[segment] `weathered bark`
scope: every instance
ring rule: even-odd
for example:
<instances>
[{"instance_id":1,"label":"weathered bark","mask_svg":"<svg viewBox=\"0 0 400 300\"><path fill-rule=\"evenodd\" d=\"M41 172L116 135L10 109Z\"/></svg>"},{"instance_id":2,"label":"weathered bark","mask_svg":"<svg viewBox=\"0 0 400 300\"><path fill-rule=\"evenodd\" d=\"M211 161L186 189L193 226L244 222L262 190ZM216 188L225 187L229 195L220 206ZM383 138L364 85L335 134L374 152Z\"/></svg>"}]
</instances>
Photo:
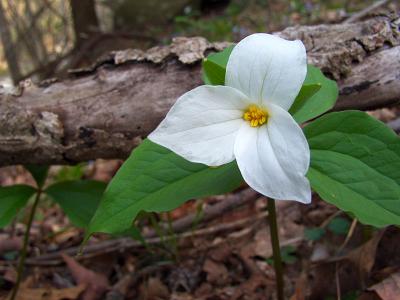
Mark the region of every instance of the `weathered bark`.
<instances>
[{"instance_id":1,"label":"weathered bark","mask_svg":"<svg viewBox=\"0 0 400 300\"><path fill-rule=\"evenodd\" d=\"M98 158L125 158L138 142L156 127L179 95L201 84L200 61L209 51L222 49L226 44L222 43L210 43L202 38L178 38L169 46L152 48L146 52L138 50L128 50L112 53L91 69L74 71L69 78L61 82L49 82L39 87L25 83L15 94L0 93L0 165L23 163L73 163ZM400 98L400 40L398 16L395 18L381 17L354 24L309 26L289 28L278 34L287 38L299 38L303 40L308 51L309 62L322 68L325 73L338 79L341 93L336 109L346 109L353 108L370 109L396 103Z\"/></svg>"}]
</instances>

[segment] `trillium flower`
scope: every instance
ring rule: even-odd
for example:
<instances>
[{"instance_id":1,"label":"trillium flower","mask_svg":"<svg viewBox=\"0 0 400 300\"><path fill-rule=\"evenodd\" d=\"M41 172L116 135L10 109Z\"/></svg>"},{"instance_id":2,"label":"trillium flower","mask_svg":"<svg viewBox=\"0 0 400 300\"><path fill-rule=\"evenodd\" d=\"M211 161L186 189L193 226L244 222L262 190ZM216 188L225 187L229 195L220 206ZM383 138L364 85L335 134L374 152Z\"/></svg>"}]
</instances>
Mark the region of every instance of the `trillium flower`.
<instances>
[{"instance_id":1,"label":"trillium flower","mask_svg":"<svg viewBox=\"0 0 400 300\"><path fill-rule=\"evenodd\" d=\"M159 126L149 135L149 139L173 151L189 161L214 166L219 166L236 160L243 177L250 187L264 195L279 200L294 200L308 204L311 200L310 184L305 175L309 167L310 153L307 141L300 127L288 112L301 88L307 72L306 55L305 47L300 40L288 41L272 35L259 33L248 36L235 46L229 58L226 70L225 86L214 86L204 85L187 92L178 99Z\"/></svg>"}]
</instances>

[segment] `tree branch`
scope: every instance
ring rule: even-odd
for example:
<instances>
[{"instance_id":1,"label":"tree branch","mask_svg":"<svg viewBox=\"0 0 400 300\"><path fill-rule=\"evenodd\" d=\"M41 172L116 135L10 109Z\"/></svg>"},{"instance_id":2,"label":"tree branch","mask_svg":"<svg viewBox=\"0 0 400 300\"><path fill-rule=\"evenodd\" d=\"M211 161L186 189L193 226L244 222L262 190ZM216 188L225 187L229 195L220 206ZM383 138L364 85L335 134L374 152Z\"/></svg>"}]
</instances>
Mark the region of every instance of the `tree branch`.
<instances>
[{"instance_id":1,"label":"tree branch","mask_svg":"<svg viewBox=\"0 0 400 300\"><path fill-rule=\"evenodd\" d=\"M170 46L157 47L144 51L133 49L111 53L91 68L72 71L68 79L58 82L47 81L38 87L26 81L14 92L0 91L0 165L32 163L53 164L67 164L99 158L125 158L135 146L155 128L178 97L185 92L201 84L201 59L210 52L223 49L228 43L211 43L202 38L176 38ZM338 80L341 95L335 109L372 109L397 103L400 98L400 60L400 48L399 15L374 18L360 23L295 27L287 29L277 34L290 39L301 38L307 49L309 63L319 66L328 75Z\"/></svg>"}]
</instances>

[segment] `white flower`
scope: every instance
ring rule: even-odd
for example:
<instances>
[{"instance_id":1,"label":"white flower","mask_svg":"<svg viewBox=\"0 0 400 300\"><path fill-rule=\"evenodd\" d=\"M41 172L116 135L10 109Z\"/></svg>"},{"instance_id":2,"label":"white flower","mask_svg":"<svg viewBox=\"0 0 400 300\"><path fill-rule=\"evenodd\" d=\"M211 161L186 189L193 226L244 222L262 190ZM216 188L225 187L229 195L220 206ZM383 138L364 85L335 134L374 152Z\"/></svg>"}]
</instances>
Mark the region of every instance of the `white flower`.
<instances>
[{"instance_id":1,"label":"white flower","mask_svg":"<svg viewBox=\"0 0 400 300\"><path fill-rule=\"evenodd\" d=\"M300 127L288 112L304 81L307 70L305 48L301 41L288 41L272 35L258 33L248 36L235 46L231 54L227 65L225 81L226 86L200 86L186 93L179 98L156 130L149 135L149 139L173 151L187 160L212 166L218 166L236 160L244 180L255 190L271 198L283 200L294 200L306 203L311 202L311 192L309 183L305 175L309 167L310 153L307 141Z\"/></svg>"}]
</instances>

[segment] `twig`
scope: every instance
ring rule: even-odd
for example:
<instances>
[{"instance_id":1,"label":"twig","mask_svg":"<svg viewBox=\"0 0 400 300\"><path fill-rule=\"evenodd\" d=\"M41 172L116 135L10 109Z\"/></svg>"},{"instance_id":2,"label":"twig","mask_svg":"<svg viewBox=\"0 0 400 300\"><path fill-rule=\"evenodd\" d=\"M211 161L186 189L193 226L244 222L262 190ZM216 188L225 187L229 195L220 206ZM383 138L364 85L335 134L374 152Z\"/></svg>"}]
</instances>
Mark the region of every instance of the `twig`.
<instances>
[{"instance_id":1,"label":"twig","mask_svg":"<svg viewBox=\"0 0 400 300\"><path fill-rule=\"evenodd\" d=\"M330 216L318 227L323 228L324 228L329 225L329 224L332 220L344 212L343 211L339 210L337 211Z\"/></svg>"},{"instance_id":2,"label":"twig","mask_svg":"<svg viewBox=\"0 0 400 300\"><path fill-rule=\"evenodd\" d=\"M337 261L335 264L335 276L336 288L337 298L336 298L337 300L341 300L341 288L340 284L339 269L339 264Z\"/></svg>"},{"instance_id":3,"label":"twig","mask_svg":"<svg viewBox=\"0 0 400 300\"><path fill-rule=\"evenodd\" d=\"M357 13L356 13L344 21L343 23L353 23L363 18L369 14L373 11L391 2L391 0L383 0L376 2L373 4L364 9Z\"/></svg>"},{"instance_id":4,"label":"twig","mask_svg":"<svg viewBox=\"0 0 400 300\"><path fill-rule=\"evenodd\" d=\"M237 194L228 195L227 198L222 201L221 202L211 206L205 206L200 222L206 222L215 218L237 207L257 199L261 196L250 189L241 192ZM194 222L198 219L198 213L193 213L179 219L173 222L172 227L175 232L179 232L183 231L192 226ZM154 236L156 235L154 231L150 231L148 235L150 236Z\"/></svg>"},{"instance_id":5,"label":"twig","mask_svg":"<svg viewBox=\"0 0 400 300\"><path fill-rule=\"evenodd\" d=\"M231 230L241 227L249 223L254 223L259 220L266 217L268 213L260 213L260 214L246 218L238 220L234 222L228 223L224 223L213 226L200 229L193 231L187 232L177 235L178 239L192 238L204 235L209 235ZM84 259L88 259L93 257L107 253L120 251L118 244L114 247L108 247L101 251L85 253L75 258L80 260ZM30 260L32 265L45 266L54 265L58 265L63 263L60 259L48 260L41 260L34 262L34 258ZM145 238L145 244L150 245L163 243L166 241L161 237L153 237L151 238ZM285 245L290 245L298 242L298 239L293 239L285 241ZM131 248L136 247L143 247L144 245L136 240L134 245L132 242ZM215 247L219 245L219 243L215 243L209 247Z\"/></svg>"},{"instance_id":6,"label":"twig","mask_svg":"<svg viewBox=\"0 0 400 300\"><path fill-rule=\"evenodd\" d=\"M268 214L267 212L262 212L264 213L260 213L255 216L253 216L241 219L238 220L230 223L225 223L219 224L214 226L196 230L192 232L188 232L184 233L179 236L181 238L192 237L211 234L224 231L231 230L238 227L243 227L241 226L248 224L246 223L254 222L253 223L261 219L266 217Z\"/></svg>"},{"instance_id":7,"label":"twig","mask_svg":"<svg viewBox=\"0 0 400 300\"><path fill-rule=\"evenodd\" d=\"M210 220L237 207L256 200L260 196L251 189L247 189L235 194L228 195L226 199L212 206L209 206L204 209L203 222ZM122 251L131 248L137 247L142 245L141 243L130 238L120 238L118 239L107 240L95 244L86 246L83 256L76 258L79 259L85 258L107 252ZM61 253L72 255L78 254L79 247L73 247L53 253L45 254L35 258L26 259L26 264L37 265L49 265L49 261L51 261L50 265L62 263ZM172 224L173 231L177 233L184 231L190 227L197 217L197 213L193 213L181 219L176 220ZM153 230L143 236L151 243L158 243L160 239L154 238L156 234Z\"/></svg>"},{"instance_id":8,"label":"twig","mask_svg":"<svg viewBox=\"0 0 400 300\"><path fill-rule=\"evenodd\" d=\"M14 219L11 224L10 227L10 239L14 238L16 235L16 219Z\"/></svg>"},{"instance_id":9,"label":"twig","mask_svg":"<svg viewBox=\"0 0 400 300\"><path fill-rule=\"evenodd\" d=\"M344 242L343 243L340 247L337 252L340 254L347 245L353 235L354 232L357 224L357 219L353 219L352 223L349 230Z\"/></svg>"}]
</instances>

